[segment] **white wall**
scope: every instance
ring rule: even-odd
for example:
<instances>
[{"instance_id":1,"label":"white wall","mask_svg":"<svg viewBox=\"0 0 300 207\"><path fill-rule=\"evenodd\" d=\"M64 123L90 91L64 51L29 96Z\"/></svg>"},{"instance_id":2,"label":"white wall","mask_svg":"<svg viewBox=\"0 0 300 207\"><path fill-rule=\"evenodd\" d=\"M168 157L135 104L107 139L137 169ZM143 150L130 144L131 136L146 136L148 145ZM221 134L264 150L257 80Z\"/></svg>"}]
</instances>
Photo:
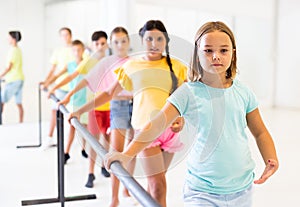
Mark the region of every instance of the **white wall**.
<instances>
[{"instance_id":1,"label":"white wall","mask_svg":"<svg viewBox=\"0 0 300 207\"><path fill-rule=\"evenodd\" d=\"M59 39L58 32L59 28L66 26L72 30L73 34L73 39L79 39L89 45L91 42L91 36L94 31L101 30L106 31L108 35L113 28L117 26L123 26L130 29L131 19L131 14L128 12L132 10L131 0L78 0L76 1L54 1L54 3L46 3L45 8L46 17L45 15L46 41L46 57L50 57L51 52L59 45Z\"/></svg>"},{"instance_id":2,"label":"white wall","mask_svg":"<svg viewBox=\"0 0 300 207\"><path fill-rule=\"evenodd\" d=\"M237 42L238 58L238 65L240 73L239 77L251 87L257 95L262 105L269 106L273 104L274 77L269 74L274 74L273 60L274 60L273 36L274 24L273 26L274 4L274 0L260 1L250 1L230 0L225 2L221 0L210 2L203 0L187 0L183 2L178 0L169 1L165 0L79 0L75 1L63 1L60 3L50 4L46 5L46 31L47 39L46 46L47 50L46 53L48 57L57 43L57 29L63 26L69 26L73 31L75 37L77 36L83 40L87 40L92 31L96 29L103 29L109 33L116 26L123 26L127 28L132 37L132 42L135 48L139 43L139 39L137 33L140 27L149 19L159 19L163 21L172 37L170 50L172 55L182 59L188 63L190 54L189 50L193 45L194 36L198 28L207 21L214 21L218 20L223 21L229 25L235 33ZM184 49L178 48L179 44Z\"/></svg>"},{"instance_id":3,"label":"white wall","mask_svg":"<svg viewBox=\"0 0 300 207\"><path fill-rule=\"evenodd\" d=\"M277 79L277 92L275 98L277 105L287 107L300 108L300 64L299 66L300 55L299 51L300 45L300 29L299 25L300 17L300 2L296 0L280 0L279 9L278 41L277 66L278 73L276 77Z\"/></svg>"},{"instance_id":4,"label":"white wall","mask_svg":"<svg viewBox=\"0 0 300 207\"><path fill-rule=\"evenodd\" d=\"M12 0L8 1L4 0L0 0L0 71L4 69L6 62L6 57L9 46L7 39L9 30L20 30L22 34L22 39L19 45L23 53L23 68L25 76L24 95L25 121L37 120L37 86L38 82L41 78L44 65L44 57L43 53L44 43L44 5L43 0ZM17 110L15 104L7 104L3 115L4 117L4 123L12 122L16 122L18 118ZM10 103L14 103L13 99Z\"/></svg>"},{"instance_id":5,"label":"white wall","mask_svg":"<svg viewBox=\"0 0 300 207\"><path fill-rule=\"evenodd\" d=\"M125 26L131 35L136 35L139 28L149 19L161 19L176 41L180 40L184 49L178 53L175 43L171 44L171 54L188 58L188 44L192 44L196 30L206 21L219 20L226 22L232 29L236 36L238 51L238 65L241 79L253 88L262 104L267 106L271 105L300 108L300 90L297 84L300 80L297 60L300 30L297 26L300 18L300 3L296 0L267 0L263 1L257 0L250 1L232 0L225 1L221 0L212 1L200 0L188 0L184 1L176 0L171 1L165 0L88 0L60 1L44 0L14 0L8 1L0 0L0 46L0 65L2 70L5 63L5 58L8 47L7 40L7 31L14 29L22 30L23 38L19 46L23 49L24 71L26 78L24 90L25 121L36 120L36 85L45 76L49 66L49 57L54 48L59 45L58 29L63 26L68 26L73 30L74 38L78 38L90 44L90 36L94 30L104 30L108 33L116 26ZM8 105L5 112L6 119L16 121L17 115L13 104ZM279 15L275 17L274 9L276 1L279 1ZM278 38L276 42L274 22L278 18Z\"/></svg>"},{"instance_id":6,"label":"white wall","mask_svg":"<svg viewBox=\"0 0 300 207\"><path fill-rule=\"evenodd\" d=\"M103 30L104 23L101 22L101 19L105 19L101 15L103 11L99 0L87 0L83 2L81 1L64 1L52 3L45 4L45 40L46 38L45 47L46 71L43 71L45 75L50 66L49 61L50 57L54 49L61 45L60 44L59 29L63 27L69 27L72 31L73 35L73 39L79 39L86 44L90 44L90 37L93 31L98 30Z\"/></svg>"},{"instance_id":7,"label":"white wall","mask_svg":"<svg viewBox=\"0 0 300 207\"><path fill-rule=\"evenodd\" d=\"M0 54L0 60L1 70L5 66L5 62L7 53L9 46L7 40L8 35L8 31L13 30L20 30L22 34L22 39L19 45L22 50L23 54L23 67L27 82L26 85L28 84L30 86L35 82L37 82L38 77L40 77L44 61L43 57L44 37L44 6L42 0L9 0L11 1L0 0L0 16L1 14L0 23L0 43L1 47Z\"/></svg>"},{"instance_id":8,"label":"white wall","mask_svg":"<svg viewBox=\"0 0 300 207\"><path fill-rule=\"evenodd\" d=\"M170 33L180 36L187 40L192 40L196 30L204 21L211 20L221 20L226 22L234 31L236 38L238 50L238 65L240 73L239 77L251 87L257 95L262 106L271 106L293 108L300 109L300 72L298 64L299 54L298 50L300 43L300 29L299 25L300 17L300 2L297 0L268 0L264 1L256 0L252 1L242 0L230 0L226 1L218 0L214 1L198 0L187 0L183 2L179 0L170 1L166 0L155 1L151 0L136 0L137 4L136 30L148 19L162 19L165 23Z\"/></svg>"}]
</instances>

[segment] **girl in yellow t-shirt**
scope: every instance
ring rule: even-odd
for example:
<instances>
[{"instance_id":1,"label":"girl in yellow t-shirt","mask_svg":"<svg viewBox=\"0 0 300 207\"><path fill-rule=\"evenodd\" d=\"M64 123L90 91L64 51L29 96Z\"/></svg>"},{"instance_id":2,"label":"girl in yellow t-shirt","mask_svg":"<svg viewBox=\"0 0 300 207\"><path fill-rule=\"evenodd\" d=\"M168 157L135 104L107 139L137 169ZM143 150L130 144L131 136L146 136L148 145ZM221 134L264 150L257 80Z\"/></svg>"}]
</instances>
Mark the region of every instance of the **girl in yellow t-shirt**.
<instances>
[{"instance_id":1,"label":"girl in yellow t-shirt","mask_svg":"<svg viewBox=\"0 0 300 207\"><path fill-rule=\"evenodd\" d=\"M10 31L9 34L8 40L11 47L8 54L7 59L7 65L5 69L1 74L0 72L0 82L3 77L5 77L6 84L3 93L1 94L2 110L0 113L3 111L4 104L8 102L11 98L13 96L15 96L15 101L17 105L19 112L19 122L22 123L24 114L22 103L22 92L24 80L24 76L22 68L22 53L17 43L21 40L21 33L18 31Z\"/></svg>"},{"instance_id":2,"label":"girl in yellow t-shirt","mask_svg":"<svg viewBox=\"0 0 300 207\"><path fill-rule=\"evenodd\" d=\"M169 57L169 36L162 22L158 20L150 20L140 29L139 34L142 39L144 54L137 58L131 58L121 67L116 70L118 81L114 82L110 88L96 97L94 101L88 103L69 116L78 116L86 111L90 110L96 105L100 105L110 100L114 94L118 94L121 90L125 89L133 92L133 110L131 123L137 134L151 118L157 114L163 106L169 96L179 85L185 81L187 68L183 64L176 60ZM182 119L178 118L174 124L169 127L166 131L154 140L150 146L141 152L140 156L143 168L148 181L148 190L152 197L162 206L166 207L166 181L165 174L173 157L174 153L182 149L182 144L179 140L177 132L181 130L183 123ZM127 152L128 147L123 151L130 155L130 152ZM166 56L162 55L165 51Z\"/></svg>"}]
</instances>

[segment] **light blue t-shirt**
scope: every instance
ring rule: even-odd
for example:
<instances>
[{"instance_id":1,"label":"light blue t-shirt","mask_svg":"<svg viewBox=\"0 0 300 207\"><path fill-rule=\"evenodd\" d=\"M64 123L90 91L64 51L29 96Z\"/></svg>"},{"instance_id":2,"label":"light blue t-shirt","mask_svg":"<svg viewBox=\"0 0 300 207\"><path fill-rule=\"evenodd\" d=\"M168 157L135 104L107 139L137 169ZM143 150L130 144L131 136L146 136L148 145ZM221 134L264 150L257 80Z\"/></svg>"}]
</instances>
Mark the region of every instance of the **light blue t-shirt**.
<instances>
[{"instance_id":1,"label":"light blue t-shirt","mask_svg":"<svg viewBox=\"0 0 300 207\"><path fill-rule=\"evenodd\" d=\"M76 108L80 106L81 106L86 103L86 88L83 88L74 94L71 98L70 103L69 105L74 107ZM72 80L69 84L70 90L73 90L79 82L83 79L83 75L79 74L77 77ZM68 63L67 70L68 74L71 74L76 71L76 69L78 65L75 61Z\"/></svg>"},{"instance_id":2,"label":"light blue t-shirt","mask_svg":"<svg viewBox=\"0 0 300 207\"><path fill-rule=\"evenodd\" d=\"M191 125L196 129L196 133L190 135L195 139L187 161L187 183L192 189L209 193L224 194L228 194L238 192L246 189L252 184L254 177L254 170L255 164L252 158L248 144L248 140L245 129L247 128L246 114L252 111L258 107L258 103L254 93L237 80L234 80L232 86L226 89L212 88L200 82L191 82L185 83L180 87L168 98L168 102L174 105L185 119L187 125Z\"/></svg>"}]
</instances>

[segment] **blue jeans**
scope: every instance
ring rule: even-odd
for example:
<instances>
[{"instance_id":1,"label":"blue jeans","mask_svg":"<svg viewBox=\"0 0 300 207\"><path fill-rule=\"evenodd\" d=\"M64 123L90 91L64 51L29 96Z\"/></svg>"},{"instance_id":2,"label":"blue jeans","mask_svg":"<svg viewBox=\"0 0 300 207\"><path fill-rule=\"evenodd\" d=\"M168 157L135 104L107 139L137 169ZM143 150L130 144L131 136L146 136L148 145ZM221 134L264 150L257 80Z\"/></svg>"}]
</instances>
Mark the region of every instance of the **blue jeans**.
<instances>
[{"instance_id":1,"label":"blue jeans","mask_svg":"<svg viewBox=\"0 0 300 207\"><path fill-rule=\"evenodd\" d=\"M247 189L240 192L229 194L216 194L203 192L191 189L187 184L185 184L184 189L184 206L187 207L251 207L252 203L252 186L251 186Z\"/></svg>"},{"instance_id":2,"label":"blue jeans","mask_svg":"<svg viewBox=\"0 0 300 207\"><path fill-rule=\"evenodd\" d=\"M132 106L132 101L130 100L112 100L110 103L110 128L113 129L128 129L132 128L131 124Z\"/></svg>"}]
</instances>

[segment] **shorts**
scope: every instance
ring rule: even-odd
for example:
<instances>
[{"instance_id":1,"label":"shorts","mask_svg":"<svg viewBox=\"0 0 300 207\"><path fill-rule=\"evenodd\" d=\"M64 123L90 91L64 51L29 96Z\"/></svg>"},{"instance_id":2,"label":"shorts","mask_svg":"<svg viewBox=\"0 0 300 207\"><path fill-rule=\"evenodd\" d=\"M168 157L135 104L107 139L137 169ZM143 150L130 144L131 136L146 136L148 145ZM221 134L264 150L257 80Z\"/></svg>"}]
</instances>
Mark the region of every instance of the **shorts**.
<instances>
[{"instance_id":1,"label":"shorts","mask_svg":"<svg viewBox=\"0 0 300 207\"><path fill-rule=\"evenodd\" d=\"M171 130L171 127L169 127L157 138L146 148L149 148L159 146L162 150L170 153L174 153L179 151L183 149L184 145L183 144L180 140L179 137L179 133L176 133Z\"/></svg>"},{"instance_id":2,"label":"shorts","mask_svg":"<svg viewBox=\"0 0 300 207\"><path fill-rule=\"evenodd\" d=\"M1 97L1 101L2 103L6 103L13 97L11 96L15 96L15 103L18 104L22 104L22 91L24 83L24 81L22 80L18 80L16 81L10 82L6 84L3 91L2 92Z\"/></svg>"},{"instance_id":3,"label":"shorts","mask_svg":"<svg viewBox=\"0 0 300 207\"><path fill-rule=\"evenodd\" d=\"M112 100L110 103L110 128L113 129L130 129L132 128L131 124L132 108L133 107L132 102L131 100Z\"/></svg>"},{"instance_id":4,"label":"shorts","mask_svg":"<svg viewBox=\"0 0 300 207\"><path fill-rule=\"evenodd\" d=\"M110 126L110 111L97 111L93 110L88 113L88 128L89 132L93 135L102 134L107 134L108 130Z\"/></svg>"},{"instance_id":5,"label":"shorts","mask_svg":"<svg viewBox=\"0 0 300 207\"><path fill-rule=\"evenodd\" d=\"M66 95L68 92L69 91L60 90L62 89L58 89L54 91L56 92L54 93L56 97L60 100L63 100ZM52 110L58 110L58 106L56 102L53 102L52 106Z\"/></svg>"},{"instance_id":6,"label":"shorts","mask_svg":"<svg viewBox=\"0 0 300 207\"><path fill-rule=\"evenodd\" d=\"M203 192L191 189L187 184L185 184L184 189L184 207L200 207L198 206L208 207L251 207L252 203L252 186L251 186L247 189L236 193L228 194L218 194Z\"/></svg>"}]
</instances>

